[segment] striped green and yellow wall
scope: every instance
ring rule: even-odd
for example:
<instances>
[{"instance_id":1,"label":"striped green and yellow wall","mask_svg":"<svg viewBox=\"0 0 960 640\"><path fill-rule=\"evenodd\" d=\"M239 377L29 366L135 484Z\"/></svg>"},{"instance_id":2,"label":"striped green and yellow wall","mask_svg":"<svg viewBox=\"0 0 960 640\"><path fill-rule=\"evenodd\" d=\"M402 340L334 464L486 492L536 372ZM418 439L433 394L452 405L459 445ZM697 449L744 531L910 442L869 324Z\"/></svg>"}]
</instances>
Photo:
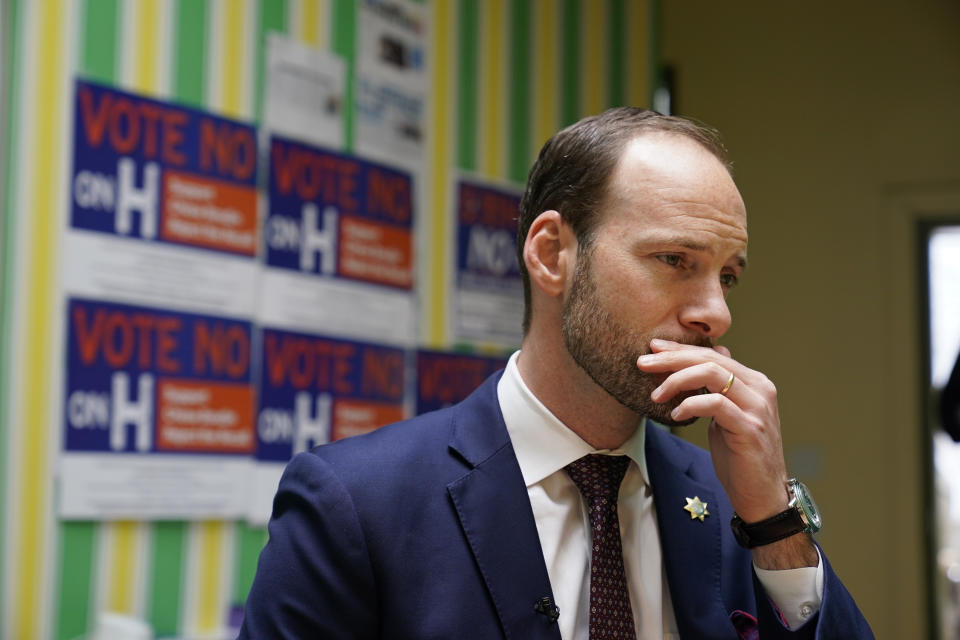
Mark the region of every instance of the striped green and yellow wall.
<instances>
[{"instance_id":1,"label":"striped green and yellow wall","mask_svg":"<svg viewBox=\"0 0 960 640\"><path fill-rule=\"evenodd\" d=\"M78 76L257 123L263 111L265 33L276 30L314 47L335 52L347 61L350 100L359 0L7 0L4 48L6 110L0 266L0 586L0 639L77 638L87 633L98 611L124 612L148 620L157 634L211 637L225 624L227 608L244 600L266 531L235 522L60 522L55 513L55 478L60 429L55 399L62 388L62 345L59 241L67 214L73 79ZM648 104L654 57L650 0L423 0L430 23L430 77L428 155L420 217L428 226L429 247L418 256L428 262L422 282L422 335L427 347L449 347L444 299L449 266L444 249L452 229L448 213L450 175L457 170L521 183L541 143L562 125L615 104ZM346 117L345 141L352 148L353 121Z\"/></svg>"}]
</instances>

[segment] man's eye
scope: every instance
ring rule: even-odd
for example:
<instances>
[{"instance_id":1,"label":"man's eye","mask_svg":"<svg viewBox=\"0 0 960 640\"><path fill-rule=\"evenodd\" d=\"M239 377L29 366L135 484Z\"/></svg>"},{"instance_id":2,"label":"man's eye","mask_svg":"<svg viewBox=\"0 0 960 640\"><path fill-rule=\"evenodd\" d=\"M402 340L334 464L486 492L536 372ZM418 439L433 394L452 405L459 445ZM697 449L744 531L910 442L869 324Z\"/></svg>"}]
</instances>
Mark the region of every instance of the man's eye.
<instances>
[{"instance_id":1,"label":"man's eye","mask_svg":"<svg viewBox=\"0 0 960 640\"><path fill-rule=\"evenodd\" d=\"M739 281L738 277L732 273L722 273L720 276L720 280L723 287L731 288L737 285Z\"/></svg>"},{"instance_id":2,"label":"man's eye","mask_svg":"<svg viewBox=\"0 0 960 640\"><path fill-rule=\"evenodd\" d=\"M677 254L663 254L656 257L663 262L671 266L679 266L682 260L681 256Z\"/></svg>"}]
</instances>

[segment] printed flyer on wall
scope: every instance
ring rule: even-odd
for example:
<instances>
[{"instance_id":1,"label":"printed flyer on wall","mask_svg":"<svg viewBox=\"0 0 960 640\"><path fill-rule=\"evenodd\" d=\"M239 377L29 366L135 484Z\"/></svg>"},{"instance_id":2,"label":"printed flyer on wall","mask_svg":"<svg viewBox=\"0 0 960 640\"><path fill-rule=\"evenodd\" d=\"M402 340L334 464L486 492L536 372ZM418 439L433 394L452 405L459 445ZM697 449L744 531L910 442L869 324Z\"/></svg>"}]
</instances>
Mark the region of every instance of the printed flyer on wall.
<instances>
[{"instance_id":1,"label":"printed flyer on wall","mask_svg":"<svg viewBox=\"0 0 960 640\"><path fill-rule=\"evenodd\" d=\"M66 518L188 518L240 517L246 512L246 482L255 445L254 392L251 377L252 326L247 321L73 298L66 305L67 343L63 443L60 471L60 514Z\"/></svg>"},{"instance_id":2,"label":"printed flyer on wall","mask_svg":"<svg viewBox=\"0 0 960 640\"><path fill-rule=\"evenodd\" d=\"M272 31L267 36L267 51L266 58L267 72L263 90L264 118L261 131L298 139L305 142L335 149L342 149L344 137L345 85L345 65L343 59L329 52L307 46L298 40Z\"/></svg>"},{"instance_id":3,"label":"printed flyer on wall","mask_svg":"<svg viewBox=\"0 0 960 640\"><path fill-rule=\"evenodd\" d=\"M519 346L522 336L523 295L521 278L516 253L517 220L519 213L520 189L495 184L475 178L460 177L453 190L456 225L455 277L450 316L455 339L510 348Z\"/></svg>"},{"instance_id":4,"label":"printed flyer on wall","mask_svg":"<svg viewBox=\"0 0 960 640\"><path fill-rule=\"evenodd\" d=\"M283 466L295 452L313 445L365 431L404 416L405 353L415 342L413 224L413 180L408 173L366 160L273 135L269 144L270 162L265 230L265 267L257 320L263 329L260 380L260 406L257 417L258 451L254 484L257 488L248 518L253 524L264 524Z\"/></svg>"},{"instance_id":5,"label":"printed flyer on wall","mask_svg":"<svg viewBox=\"0 0 960 640\"><path fill-rule=\"evenodd\" d=\"M364 156L414 169L423 162L426 142L426 126L428 14L423 5L407 0L360 0L358 14L358 53L355 89L356 113L356 151Z\"/></svg>"},{"instance_id":6,"label":"printed flyer on wall","mask_svg":"<svg viewBox=\"0 0 960 640\"><path fill-rule=\"evenodd\" d=\"M377 344L347 340L320 335L268 328L263 330L257 417L257 471L248 520L255 524L265 524L269 518L271 502L284 466L296 454L321 444L372 431L381 426L401 420L409 414L405 407L406 357L404 349Z\"/></svg>"},{"instance_id":7,"label":"printed flyer on wall","mask_svg":"<svg viewBox=\"0 0 960 640\"><path fill-rule=\"evenodd\" d=\"M69 225L65 236L64 287L73 294L165 307L215 309L239 316L251 314L255 297L255 256L259 243L256 184L258 163L256 133L252 126L172 103L155 100L84 81L75 82L74 136Z\"/></svg>"},{"instance_id":8,"label":"printed flyer on wall","mask_svg":"<svg viewBox=\"0 0 960 640\"><path fill-rule=\"evenodd\" d=\"M265 223L266 263L258 318L264 326L322 332L328 335L410 346L416 337L413 303L414 276L412 179L409 174L393 168L274 136L270 144L270 174L268 184L268 211Z\"/></svg>"},{"instance_id":9,"label":"printed flyer on wall","mask_svg":"<svg viewBox=\"0 0 960 640\"><path fill-rule=\"evenodd\" d=\"M195 109L80 80L75 82L72 163L67 224L64 230L62 333L65 345L61 406L63 441L58 481L60 514L67 518L241 518L246 508L246 488L254 447L254 392L250 362L258 270L256 259L260 238L257 203L257 136L252 126Z\"/></svg>"}]
</instances>

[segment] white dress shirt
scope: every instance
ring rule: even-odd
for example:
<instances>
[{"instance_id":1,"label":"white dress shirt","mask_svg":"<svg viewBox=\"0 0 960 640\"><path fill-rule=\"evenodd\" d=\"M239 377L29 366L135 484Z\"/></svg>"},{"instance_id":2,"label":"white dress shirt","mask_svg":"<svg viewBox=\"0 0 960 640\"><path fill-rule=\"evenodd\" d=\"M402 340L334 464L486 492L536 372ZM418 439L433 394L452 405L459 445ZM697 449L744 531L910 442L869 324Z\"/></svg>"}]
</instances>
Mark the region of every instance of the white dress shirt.
<instances>
[{"instance_id":1,"label":"white dress shirt","mask_svg":"<svg viewBox=\"0 0 960 640\"><path fill-rule=\"evenodd\" d=\"M528 492L553 593L560 615L558 622L564 640L588 639L591 532L587 509L576 486L563 469L568 464L590 453L628 456L631 460L620 489L618 510L625 570L638 640L670 639L679 637L663 567L659 533L645 458L645 430L639 427L633 436L617 450L596 450L563 424L530 392L518 372L516 351L510 359L498 386L498 400ZM757 571L759 579L792 628L798 627L819 609L822 593L822 562L818 567L775 571Z\"/></svg>"}]
</instances>

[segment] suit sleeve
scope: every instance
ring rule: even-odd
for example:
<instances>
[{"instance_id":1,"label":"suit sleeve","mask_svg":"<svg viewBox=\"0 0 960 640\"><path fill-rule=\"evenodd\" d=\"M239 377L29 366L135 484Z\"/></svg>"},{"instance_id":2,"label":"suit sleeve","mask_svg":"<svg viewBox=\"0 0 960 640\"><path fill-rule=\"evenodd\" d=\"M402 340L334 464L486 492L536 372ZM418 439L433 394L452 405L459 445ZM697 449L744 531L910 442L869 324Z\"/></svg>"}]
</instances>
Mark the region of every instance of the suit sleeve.
<instances>
[{"instance_id":1,"label":"suit sleeve","mask_svg":"<svg viewBox=\"0 0 960 640\"><path fill-rule=\"evenodd\" d=\"M759 632L759 640L873 640L874 635L853 599L829 564L825 554L821 550L820 554L824 569L824 590L819 612L797 630L788 629L754 573L754 580L757 597Z\"/></svg>"},{"instance_id":2,"label":"suit sleeve","mask_svg":"<svg viewBox=\"0 0 960 640\"><path fill-rule=\"evenodd\" d=\"M256 575L247 600L244 619L239 638L298 639L312 637L356 639L377 638L377 598L373 574L363 533L353 501L331 467L319 457L309 452L297 455L285 470L274 499L268 542L260 555Z\"/></svg>"}]
</instances>

